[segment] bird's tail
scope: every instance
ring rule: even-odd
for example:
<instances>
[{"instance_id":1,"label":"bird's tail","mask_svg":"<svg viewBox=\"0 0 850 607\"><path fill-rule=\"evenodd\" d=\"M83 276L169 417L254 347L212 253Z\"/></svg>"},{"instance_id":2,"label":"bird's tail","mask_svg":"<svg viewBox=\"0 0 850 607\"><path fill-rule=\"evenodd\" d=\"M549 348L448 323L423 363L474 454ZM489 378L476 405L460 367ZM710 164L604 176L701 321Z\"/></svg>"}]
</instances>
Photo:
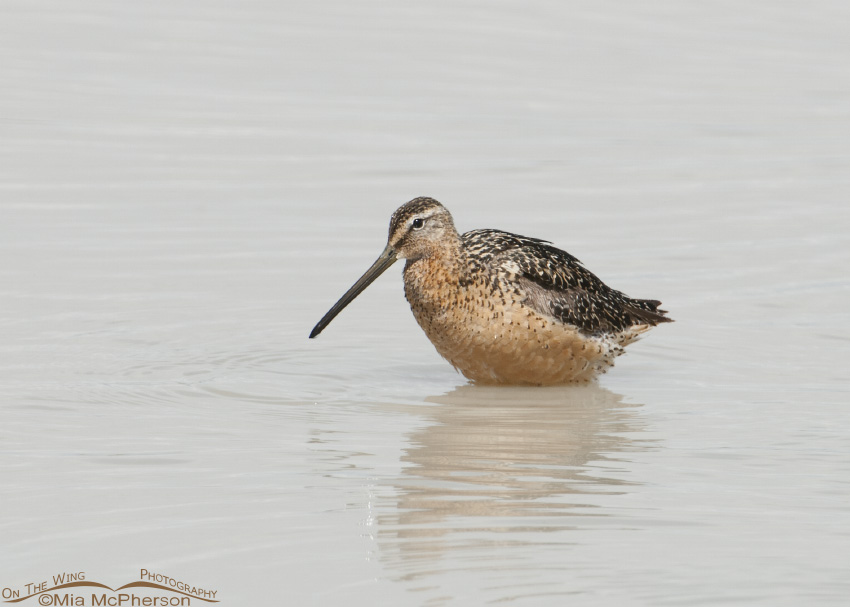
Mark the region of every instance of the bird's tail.
<instances>
[{"instance_id":1,"label":"bird's tail","mask_svg":"<svg viewBox=\"0 0 850 607\"><path fill-rule=\"evenodd\" d=\"M631 316L633 316L637 322L635 324L645 323L652 326L666 322L673 322L673 319L666 316L667 312L666 310L659 309L661 302L657 300L639 299L630 299L626 307Z\"/></svg>"}]
</instances>

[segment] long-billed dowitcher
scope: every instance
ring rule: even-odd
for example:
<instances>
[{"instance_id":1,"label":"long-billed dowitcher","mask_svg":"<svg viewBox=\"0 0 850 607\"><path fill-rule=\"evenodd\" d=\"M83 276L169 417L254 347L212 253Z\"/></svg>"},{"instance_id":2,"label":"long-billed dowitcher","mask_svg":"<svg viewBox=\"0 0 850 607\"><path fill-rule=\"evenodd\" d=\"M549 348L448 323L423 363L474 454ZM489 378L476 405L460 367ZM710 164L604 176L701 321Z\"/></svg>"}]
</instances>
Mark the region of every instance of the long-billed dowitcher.
<instances>
[{"instance_id":1,"label":"long-billed dowitcher","mask_svg":"<svg viewBox=\"0 0 850 607\"><path fill-rule=\"evenodd\" d=\"M313 328L309 338L316 337L350 302L398 259L406 259L403 275L406 297L417 321L439 353L468 378L476 382L538 385L585 381L606 370L640 334L661 322L671 322L657 300L633 299L603 283L576 258L542 240L491 229L475 230L459 235L449 211L433 198L419 197L399 207L390 219L388 244L378 259Z\"/></svg>"}]
</instances>

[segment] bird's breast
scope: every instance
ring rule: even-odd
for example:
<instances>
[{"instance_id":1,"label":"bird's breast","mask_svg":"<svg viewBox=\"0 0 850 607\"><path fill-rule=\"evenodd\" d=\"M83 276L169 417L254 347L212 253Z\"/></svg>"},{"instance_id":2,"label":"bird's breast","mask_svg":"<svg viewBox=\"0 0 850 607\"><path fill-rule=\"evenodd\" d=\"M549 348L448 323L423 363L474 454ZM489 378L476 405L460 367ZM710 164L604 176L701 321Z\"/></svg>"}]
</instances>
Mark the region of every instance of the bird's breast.
<instances>
[{"instance_id":1,"label":"bird's breast","mask_svg":"<svg viewBox=\"0 0 850 607\"><path fill-rule=\"evenodd\" d=\"M608 345L584 336L574 327L541 315L524 303L526 295L513 283L500 276L473 272L460 277L448 268L432 261L419 260L407 264L404 273L405 293L417 321L439 353L470 379L485 382L546 384L585 379L607 366L618 353Z\"/></svg>"},{"instance_id":2,"label":"bird's breast","mask_svg":"<svg viewBox=\"0 0 850 607\"><path fill-rule=\"evenodd\" d=\"M433 330L443 330L462 321L458 316L458 304L466 298L466 289L457 272L436 260L425 258L406 263L404 274L405 295L418 322L430 337Z\"/></svg>"}]
</instances>

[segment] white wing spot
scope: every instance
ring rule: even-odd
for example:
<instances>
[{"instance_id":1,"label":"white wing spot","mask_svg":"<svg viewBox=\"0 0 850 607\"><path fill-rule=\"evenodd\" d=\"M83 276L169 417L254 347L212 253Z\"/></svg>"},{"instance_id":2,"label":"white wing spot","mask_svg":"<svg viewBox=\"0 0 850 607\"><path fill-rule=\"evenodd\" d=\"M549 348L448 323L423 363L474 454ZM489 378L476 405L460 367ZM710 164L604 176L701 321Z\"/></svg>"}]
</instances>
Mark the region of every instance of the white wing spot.
<instances>
[{"instance_id":1,"label":"white wing spot","mask_svg":"<svg viewBox=\"0 0 850 607\"><path fill-rule=\"evenodd\" d=\"M511 260L505 260L501 265L501 269L505 271L511 275L512 278L515 275L520 272L520 268L518 264Z\"/></svg>"}]
</instances>

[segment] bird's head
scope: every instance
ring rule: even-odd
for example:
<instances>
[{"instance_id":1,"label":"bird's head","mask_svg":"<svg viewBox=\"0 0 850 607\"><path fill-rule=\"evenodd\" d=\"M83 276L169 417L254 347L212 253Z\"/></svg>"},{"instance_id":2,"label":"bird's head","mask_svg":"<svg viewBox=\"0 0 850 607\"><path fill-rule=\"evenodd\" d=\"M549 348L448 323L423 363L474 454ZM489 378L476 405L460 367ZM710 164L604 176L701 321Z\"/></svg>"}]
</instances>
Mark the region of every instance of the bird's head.
<instances>
[{"instance_id":1,"label":"bird's head","mask_svg":"<svg viewBox=\"0 0 850 607\"><path fill-rule=\"evenodd\" d=\"M444 206L433 198L421 197L412 200L399 207L393 214L390 221L388 240L388 247L394 250L398 259L414 260L429 256L436 251L445 247L448 242L456 240L458 236L451 214Z\"/></svg>"}]
</instances>

